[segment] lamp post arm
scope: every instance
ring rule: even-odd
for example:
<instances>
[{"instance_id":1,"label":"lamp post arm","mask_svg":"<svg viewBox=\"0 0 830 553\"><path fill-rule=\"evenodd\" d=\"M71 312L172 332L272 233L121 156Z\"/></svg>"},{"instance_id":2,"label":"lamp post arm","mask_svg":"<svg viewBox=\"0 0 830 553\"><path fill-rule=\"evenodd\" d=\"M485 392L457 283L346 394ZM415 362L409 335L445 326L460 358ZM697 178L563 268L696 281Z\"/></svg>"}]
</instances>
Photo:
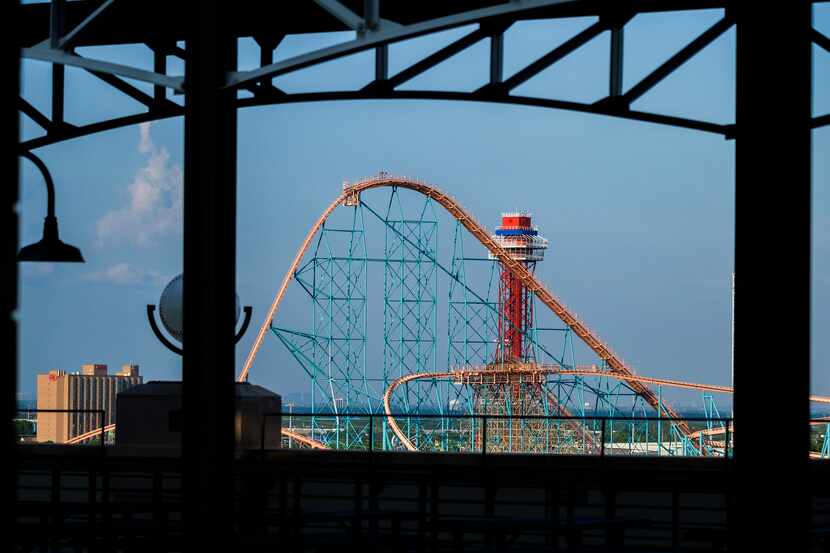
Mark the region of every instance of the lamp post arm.
<instances>
[{"instance_id":1,"label":"lamp post arm","mask_svg":"<svg viewBox=\"0 0 830 553\"><path fill-rule=\"evenodd\" d=\"M163 335L158 326L155 319L155 314L156 306L149 303L146 307L147 316L152 331L160 342L171 351L179 355L183 355L183 349L173 343Z\"/></svg>"},{"instance_id":2,"label":"lamp post arm","mask_svg":"<svg viewBox=\"0 0 830 553\"><path fill-rule=\"evenodd\" d=\"M20 156L25 158L32 162L40 171L44 179L47 189L47 217L55 218L55 193L53 180L47 167L41 159L28 151L24 151L19 153Z\"/></svg>"},{"instance_id":3,"label":"lamp post arm","mask_svg":"<svg viewBox=\"0 0 830 553\"><path fill-rule=\"evenodd\" d=\"M244 306L244 319L242 325L237 333L235 337L235 343L238 343L239 341L245 333L249 325L251 319L252 313L252 306Z\"/></svg>"}]
</instances>

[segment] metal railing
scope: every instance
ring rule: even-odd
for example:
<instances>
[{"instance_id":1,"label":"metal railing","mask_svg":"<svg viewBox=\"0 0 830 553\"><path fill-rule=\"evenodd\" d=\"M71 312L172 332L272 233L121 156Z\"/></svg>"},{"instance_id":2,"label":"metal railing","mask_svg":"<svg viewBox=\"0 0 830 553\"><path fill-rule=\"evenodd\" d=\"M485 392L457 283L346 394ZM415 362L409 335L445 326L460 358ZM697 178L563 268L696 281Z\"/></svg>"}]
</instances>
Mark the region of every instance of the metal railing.
<instances>
[{"instance_id":1,"label":"metal railing","mask_svg":"<svg viewBox=\"0 0 830 553\"><path fill-rule=\"evenodd\" d=\"M307 428L289 429L331 449L374 452L398 450L390 442L388 434L384 436L380 449L376 445L376 434L385 432L390 416L416 434L434 436L438 433L444 447L425 446L419 450L452 453L476 453L483 455L499 453L578 454L605 456L624 455L693 456L697 455L731 457L734 419L705 417L631 417L588 415L581 416L412 413L292 413L263 413L260 451L266 451L265 420L270 417L289 417L293 420L309 420ZM701 431L695 440L684 436L676 429L678 422L699 426ZM448 448L447 434L464 435ZM723 435L716 445L710 437ZM567 437L573 440L568 444L562 440ZM626 431L627 440L620 439ZM541 432L533 437L532 432Z\"/></svg>"},{"instance_id":2,"label":"metal railing","mask_svg":"<svg viewBox=\"0 0 830 553\"><path fill-rule=\"evenodd\" d=\"M266 413L261 416L259 451L266 451L267 418L280 417L291 421L307 419L312 423L309 427L296 429L296 434L304 436L329 449L374 452L397 451L388 433L378 449L376 442L377 434L387 432L387 422L390 417L419 428L423 421L458 421L458 425L443 424L419 430L423 436L444 433L465 434L464 448L458 439L454 446L432 447L420 441L421 451L464 454L477 453L482 455L507 453L572 454L607 456L635 455L668 456L698 456L702 450L705 456L731 457L733 453L734 422L733 418L711 417L630 417L589 415L579 416L549 415L522 415L414 413L293 413ZM528 432L535 428L545 432L545 447L523 447L519 439L505 447L497 442L506 427L494 428L490 423L498 421L510 425L507 438L513 438L512 429ZM830 418L814 418L809 421L818 436L819 450L809 452L812 459L830 459ZM15 409L16 413L62 413L95 414L101 422L106 422L106 409ZM674 425L679 422L700 426L698 439L690 439L677 432ZM102 454L106 447L107 425L103 425L80 435L99 436L98 446ZM563 444L560 438L575 431L581 432L581 444ZM336 435L333 442L324 435L331 433L345 435L346 439ZM618 439L627 429L628 441ZM550 444L551 431L556 444ZM327 429L324 421L334 422ZM641 433L635 438L633 433L639 429ZM293 425L285 429L294 430Z\"/></svg>"},{"instance_id":3,"label":"metal railing","mask_svg":"<svg viewBox=\"0 0 830 553\"><path fill-rule=\"evenodd\" d=\"M88 432L81 433L74 436L69 436L70 439L80 435L89 434L89 439L94 438L96 434L100 436L100 441L99 445L102 454L106 446L106 410L102 409L44 409L36 408L34 409L16 409L15 413L51 413L56 414L60 413L81 414L92 414L97 415L99 423L99 427ZM42 422L37 419L38 426Z\"/></svg>"}]
</instances>

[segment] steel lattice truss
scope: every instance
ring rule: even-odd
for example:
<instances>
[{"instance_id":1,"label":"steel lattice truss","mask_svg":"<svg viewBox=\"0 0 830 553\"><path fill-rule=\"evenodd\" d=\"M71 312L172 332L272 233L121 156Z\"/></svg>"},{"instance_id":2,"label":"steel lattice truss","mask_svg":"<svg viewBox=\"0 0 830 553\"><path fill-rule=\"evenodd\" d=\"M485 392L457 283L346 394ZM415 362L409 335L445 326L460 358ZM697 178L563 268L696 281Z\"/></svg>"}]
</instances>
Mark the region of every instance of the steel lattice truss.
<instances>
[{"instance_id":1,"label":"steel lattice truss","mask_svg":"<svg viewBox=\"0 0 830 553\"><path fill-rule=\"evenodd\" d=\"M607 2L584 0L526 0L509 2L464 0L455 2L384 3L382 14L379 0L354 1L320 0L303 3L265 3L241 0L228 15L229 33L240 38L253 37L260 48L260 68L227 74L225 87L240 107L315 101L374 99L419 99L475 101L554 108L663 124L735 137L736 129L733 123L712 122L639 111L631 105L735 25L727 0L635 0ZM46 115L21 96L18 101L19 111L43 129L44 135L21 142L20 148L25 150L126 125L181 115L184 108L167 94L184 92L185 77L167 72L169 58L185 58L189 7L187 2L133 2L121 0L56 2L22 6L24 27L19 33L22 58L52 63L51 113ZM676 52L666 52L667 59L627 91L623 86L625 25L639 14L720 8L724 13L718 21ZM518 87L606 33L610 36L608 95L597 101L569 101L515 94ZM77 125L64 117L65 73L66 67L87 72L144 107L144 111ZM509 75L504 72L505 32L519 21L593 16L596 22ZM374 78L360 89L288 93L273 85L274 78L365 51L374 51ZM416 77L480 43L489 43L489 79L471 92L400 89ZM477 26L473 31L391 75L389 71L389 45L471 24ZM76 52L79 47L124 43L145 44L152 50L152 70L81 56ZM353 39L276 62L273 57L287 34L353 31ZM811 39L819 48L830 52L830 39L814 28ZM814 117L813 128L830 124L830 113ZM152 95L129 82L136 81L153 85Z\"/></svg>"},{"instance_id":2,"label":"steel lattice truss","mask_svg":"<svg viewBox=\"0 0 830 553\"><path fill-rule=\"evenodd\" d=\"M498 262L487 258L459 221L455 222L452 247L443 252L438 248L439 221L432 198L421 199L392 186L386 195L374 193L372 202L361 197L325 215L308 256L292 275L312 316L310 329L287 328L273 320L269 326L309 378L313 401L311 414L305 415L304 428L290 428L328 448L365 449L376 435L378 449L408 449L446 451L478 451L486 439L488 451L535 453L597 453L600 433L606 432L629 453L646 453L650 443L663 447L664 454L699 454L703 445L690 440L676 424L629 420L658 413L627 381L604 378L611 371L600 358L587 370L576 361L571 327L532 328L524 337L536 353L538 366L516 366L498 355ZM707 404L707 437L725 431L711 399ZM385 411L403 414L375 429L365 414ZM368 326L372 299L383 304L382 325ZM372 271L383 275L383 287L373 294L366 285ZM604 430L590 416L628 417L628 422L610 422ZM366 366L372 350L383 350L381 367ZM580 422L554 419L542 420L540 416L590 417ZM423 415L469 415L461 418L427 418ZM438 311L447 313L446 326L438 326ZM483 413L498 416L485 422L474 417ZM708 440L704 454L718 453ZM446 361L438 359L437 349L446 349ZM368 232L367 220L382 229Z\"/></svg>"}]
</instances>

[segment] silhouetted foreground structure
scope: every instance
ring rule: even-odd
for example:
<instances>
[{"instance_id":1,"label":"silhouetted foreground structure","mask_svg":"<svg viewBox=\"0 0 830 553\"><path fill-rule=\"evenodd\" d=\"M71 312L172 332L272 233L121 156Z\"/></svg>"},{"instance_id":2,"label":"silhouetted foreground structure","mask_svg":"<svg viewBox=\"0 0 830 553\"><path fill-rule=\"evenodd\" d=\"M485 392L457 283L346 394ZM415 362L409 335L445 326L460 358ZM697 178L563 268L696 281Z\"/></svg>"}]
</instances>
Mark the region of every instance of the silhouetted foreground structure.
<instances>
[{"instance_id":1,"label":"silhouetted foreground structure","mask_svg":"<svg viewBox=\"0 0 830 553\"><path fill-rule=\"evenodd\" d=\"M48 117L20 97L15 106L44 129L44 135L18 144L23 151L99 131L159 118L183 115L185 164L184 273L201 275L199 281L185 290L184 396L183 458L169 467L181 479L180 495L166 490L162 459L123 462L92 456L43 457L37 449L20 451L24 464L17 472L21 492L28 478L51 478L47 513L21 499L4 514L41 516L36 526L18 526L18 543L33 536L91 540L152 534L158 549L209 551L235 542L242 549L276 550L281 546L255 539L268 503L261 493L284 481L294 492L277 495L286 504L280 511L295 527L312 528L315 517L288 514L317 475L315 467L324 462L325 474L348 473L340 489L349 513L324 515L329 525L359 517L371 530L374 524L404 528L404 517L381 517L379 504L365 503L382 491L392 494L395 478L361 479L380 467L365 456L335 457L275 457L267 462L236 460L233 453L236 121L236 107L300 101L374 98L472 100L557 108L678 126L736 138L736 269L735 406L741 433L730 472L705 473L706 461L696 465L607 461L602 472L580 457L568 473L546 458L504 459L517 466L502 473L548 479L601 491L635 485L641 494L674 478L699 492L734 493L736 511L728 511L725 540L732 550L804 551L810 547L811 494L823 494L823 466L808 465L811 129L830 124L830 114L811 117L811 47L830 49L830 41L810 25L813 2L807 0L767 4L722 0L634 0L613 2L537 0L503 3L487 0L386 2L381 13L378 0L292 3L239 0L235 2L58 2L22 6L19 19L10 18L22 57L52 62L53 87ZM737 118L734 124L719 124L637 111L631 104L732 26L737 26ZM720 8L724 17L630 89L623 91L623 35L626 22L641 12ZM606 31L610 34L609 95L598 102L561 101L510 94L516 87ZM503 74L504 30L517 20L596 16L596 23L511 76ZM359 90L288 95L273 86L270 78L366 49L375 51L375 80ZM147 107L142 113L74 126L64 118L64 74L66 66L80 68ZM475 481L479 492L470 505L485 514L446 527L460 545L474 529L487 528L490 539L502 539L499 528L522 529L520 518L504 524L485 512L492 499L485 491L494 474L467 465L463 457L429 465L425 502L438 502L454 480ZM398 90L400 85L479 41L490 43L489 81L473 92ZM389 73L389 43L469 24L479 25L474 31L394 75ZM353 41L273 64L273 50L287 33L357 30ZM76 56L74 46L146 43L156 52L153 71ZM788 343L787 385L777 388L777 417L767 417L766 382L757 372L770 363L765 344ZM127 482L150 474L159 511L149 514L129 489L115 494L113 486L121 475ZM16 187L9 185L4 196L8 224L5 271L16 279ZM251 36L262 46L261 68L239 72L236 66L236 39ZM4 306L7 333L6 366L16 368L16 286L9 289ZM618 541L617 504L605 502L602 542L612 548ZM783 324L769 325L770 289L788 290ZM99 520L77 495L114 494ZM87 484L64 494L63 473L74 469ZM185 76L171 76L165 72L168 55L185 59ZM418 534L423 539L443 531L441 519L433 516ZM417 480L420 468L402 466L403 482ZM152 96L131 85L125 78L152 83ZM6 158L6 182L16 182L16 163ZM168 100L166 89L184 93L184 107ZM68 515L83 517L91 526L79 531ZM11 379L4 399L11 405L15 381ZM652 521L658 509L651 507L643 515ZM538 519L530 516L526 528L537 528ZM13 436L6 439L14 460ZM16 79L18 62L9 63ZM124 515L135 504L135 516Z\"/></svg>"},{"instance_id":2,"label":"silhouetted foreground structure","mask_svg":"<svg viewBox=\"0 0 830 553\"><path fill-rule=\"evenodd\" d=\"M175 381L153 381L131 388L118 395L118 412L115 443L118 450L129 449L133 455L150 456L155 454L164 456L181 454L181 435L183 428L182 395L182 383ZM281 410L281 397L260 386L247 383L237 383L235 389L234 441L237 448L247 450L265 447L272 449L280 446Z\"/></svg>"},{"instance_id":3,"label":"silhouetted foreground structure","mask_svg":"<svg viewBox=\"0 0 830 553\"><path fill-rule=\"evenodd\" d=\"M239 551L320 551L333 548L359 548L371 551L431 551L478 550L489 545L497 550L626 551L720 551L730 539L729 527L738 515L733 502L734 463L723 459L667 459L619 457L413 454L284 450L238 457L234 465L235 501L222 512L239 530ZM176 551L184 548L182 464L177 458L121 456L116 448L102 456L99 449L66 446L60 451L27 446L23 449L22 492L17 512L22 550L61 550ZM815 528L826 528L830 520L830 465L814 463L808 472L816 499ZM812 539L819 551L827 541L819 530Z\"/></svg>"}]
</instances>

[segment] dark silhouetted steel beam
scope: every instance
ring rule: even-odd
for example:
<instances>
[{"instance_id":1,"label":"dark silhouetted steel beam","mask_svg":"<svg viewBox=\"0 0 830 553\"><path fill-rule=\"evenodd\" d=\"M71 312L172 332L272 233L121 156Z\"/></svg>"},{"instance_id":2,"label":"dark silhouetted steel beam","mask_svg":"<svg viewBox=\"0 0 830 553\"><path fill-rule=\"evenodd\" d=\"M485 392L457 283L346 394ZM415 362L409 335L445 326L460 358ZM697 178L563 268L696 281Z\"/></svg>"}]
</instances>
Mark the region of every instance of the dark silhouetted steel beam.
<instances>
[{"instance_id":1,"label":"dark silhouetted steel beam","mask_svg":"<svg viewBox=\"0 0 830 553\"><path fill-rule=\"evenodd\" d=\"M811 481L808 468L810 401L811 171L811 3L793 0L763 9L751 3L736 3L737 42L736 117L735 338L734 348L735 483L736 488L730 551L809 551ZM786 344L788 370L774 391L775 413L771 414L769 381L760 367L769 360L769 344ZM768 324L774 295L783 293L784 324Z\"/></svg>"},{"instance_id":2,"label":"dark silhouetted steel beam","mask_svg":"<svg viewBox=\"0 0 830 553\"><path fill-rule=\"evenodd\" d=\"M388 78L389 54L388 45L384 45L375 49L375 81L384 81Z\"/></svg>"},{"instance_id":3,"label":"dark silhouetted steel beam","mask_svg":"<svg viewBox=\"0 0 830 553\"><path fill-rule=\"evenodd\" d=\"M15 543L15 513L19 512L19 506L15 504L18 469L17 433L14 423L17 398L18 370L18 327L17 322L19 266L16 259L19 246L19 218L17 205L19 197L19 159L16 149L7 147L3 151L3 178L6 184L2 189L2 217L3 271L5 283L0 294L2 301L2 349L6 376L0 382L4 425L2 452L6 467L0 487L0 507L5 514L0 535L0 550L14 551L20 545ZM10 141L19 142L19 117L14 100L20 93L20 61L19 50L11 33L5 34L0 45L3 65L6 76L3 88L5 99L0 127ZM18 1L4 3L4 26L12 31L17 28L19 11Z\"/></svg>"},{"instance_id":4,"label":"dark silhouetted steel beam","mask_svg":"<svg viewBox=\"0 0 830 553\"><path fill-rule=\"evenodd\" d=\"M53 46L63 49L70 48L77 40L101 15L104 12L116 1L114 0L105 0L96 10L64 36L61 39L57 45Z\"/></svg>"},{"instance_id":5,"label":"dark silhouetted steel beam","mask_svg":"<svg viewBox=\"0 0 830 553\"><path fill-rule=\"evenodd\" d=\"M597 103L591 104L570 101L501 94L486 94L463 92L406 90L383 91L348 91L286 94L240 99L238 105L241 107L318 101L392 99L412 100L483 101L487 102L568 110L596 114L667 125L724 135L732 131L732 126L672 116L629 110L616 110ZM43 144L45 139L34 139L24 144Z\"/></svg>"},{"instance_id":6,"label":"dark silhouetted steel beam","mask_svg":"<svg viewBox=\"0 0 830 553\"><path fill-rule=\"evenodd\" d=\"M624 25L616 25L611 28L610 49L610 59L609 68L610 72L609 79L609 97L616 97L622 95L623 81L624 49Z\"/></svg>"},{"instance_id":7,"label":"dark silhouetted steel beam","mask_svg":"<svg viewBox=\"0 0 830 553\"><path fill-rule=\"evenodd\" d=\"M812 41L819 46L829 53L830 53L830 38L829 38L815 29L811 29L811 35Z\"/></svg>"},{"instance_id":8,"label":"dark silhouetted steel beam","mask_svg":"<svg viewBox=\"0 0 830 553\"><path fill-rule=\"evenodd\" d=\"M490 71L489 84L497 84L503 82L504 50L504 36L503 31L498 31L493 34L490 39Z\"/></svg>"},{"instance_id":9,"label":"dark silhouetted steel beam","mask_svg":"<svg viewBox=\"0 0 830 553\"><path fill-rule=\"evenodd\" d=\"M140 2L117 1L94 20L75 41L75 46L110 44L145 43L154 38L162 38L174 42L185 39L185 30L191 17L192 2L171 2L167 0L144 0ZM237 37L248 37L260 34L293 34L331 32L343 30L343 24L312 2L264 2L260 0L234 0L234 10L226 16L225 27ZM633 14L692 10L723 9L730 0L646 0L606 1L585 0L565 2L529 12L526 19L599 16L618 10L621 3ZM404 25L455 15L466 11L482 9L506 4L505 0L421 0L417 2L387 1L382 3L382 18ZM48 38L49 7L46 2L21 6L25 14L21 19L17 35L20 46L31 46ZM68 28L74 28L93 13L102 3L93 0L67 2L65 18ZM364 0L341 0L353 13L362 13Z\"/></svg>"},{"instance_id":10,"label":"dark silhouetted steel beam","mask_svg":"<svg viewBox=\"0 0 830 553\"><path fill-rule=\"evenodd\" d=\"M153 54L153 72L159 74L166 74L167 70L167 55L162 49L154 49ZM154 85L153 90L153 101L160 103L166 100L166 91L165 87L158 85Z\"/></svg>"},{"instance_id":11,"label":"dark silhouetted steel beam","mask_svg":"<svg viewBox=\"0 0 830 553\"><path fill-rule=\"evenodd\" d=\"M23 98L18 96L18 108L38 125L48 132L53 128L52 121Z\"/></svg>"},{"instance_id":12,"label":"dark silhouetted steel beam","mask_svg":"<svg viewBox=\"0 0 830 553\"><path fill-rule=\"evenodd\" d=\"M19 146L19 150L29 150L66 140L126 126L183 115L184 108L171 102L169 103L176 107L155 108L143 113L134 114L101 121L82 126L77 126L65 124L46 135L21 142Z\"/></svg>"},{"instance_id":13,"label":"dark silhouetted steel beam","mask_svg":"<svg viewBox=\"0 0 830 553\"><path fill-rule=\"evenodd\" d=\"M54 63L51 68L52 77L51 82L51 119L55 124L60 125L64 120L64 95L65 69L63 65ZM64 16L65 0L54 0L50 2L50 25L49 30L50 34L49 41L50 47L54 49L57 48L64 28Z\"/></svg>"},{"instance_id":14,"label":"dark silhouetted steel beam","mask_svg":"<svg viewBox=\"0 0 830 553\"><path fill-rule=\"evenodd\" d=\"M154 96L149 95L118 77L112 74L89 70L87 71L97 78L135 100L148 107L160 104L174 104L165 98L165 88L160 86L154 86ZM156 62L155 67L160 67Z\"/></svg>"},{"instance_id":15,"label":"dark silhouetted steel beam","mask_svg":"<svg viewBox=\"0 0 830 553\"><path fill-rule=\"evenodd\" d=\"M692 41L626 92L622 97L627 104L631 104L686 62L710 44L730 28L735 23L730 17L724 17Z\"/></svg>"},{"instance_id":16,"label":"dark silhouetted steel beam","mask_svg":"<svg viewBox=\"0 0 830 553\"><path fill-rule=\"evenodd\" d=\"M367 85L366 89L374 88L381 85L385 88L392 89L412 79L426 71L475 44L488 36L485 31L478 29L453 42L400 72L384 81Z\"/></svg>"},{"instance_id":17,"label":"dark silhouetted steel beam","mask_svg":"<svg viewBox=\"0 0 830 553\"><path fill-rule=\"evenodd\" d=\"M593 24L573 37L569 39L559 46L536 60L510 77L504 80L501 87L506 90L512 90L551 66L576 50L600 34L607 29L606 23L598 22Z\"/></svg>"},{"instance_id":18,"label":"dark silhouetted steel beam","mask_svg":"<svg viewBox=\"0 0 830 553\"><path fill-rule=\"evenodd\" d=\"M220 89L228 72L236 69L237 51L236 40L227 34L218 1L193 4L193 23L187 42L184 138L184 287L183 370L183 466L185 542L186 551L202 552L225 549L233 538L234 504L232 464L234 449L234 385L236 214L236 124L235 92Z\"/></svg>"}]
</instances>

